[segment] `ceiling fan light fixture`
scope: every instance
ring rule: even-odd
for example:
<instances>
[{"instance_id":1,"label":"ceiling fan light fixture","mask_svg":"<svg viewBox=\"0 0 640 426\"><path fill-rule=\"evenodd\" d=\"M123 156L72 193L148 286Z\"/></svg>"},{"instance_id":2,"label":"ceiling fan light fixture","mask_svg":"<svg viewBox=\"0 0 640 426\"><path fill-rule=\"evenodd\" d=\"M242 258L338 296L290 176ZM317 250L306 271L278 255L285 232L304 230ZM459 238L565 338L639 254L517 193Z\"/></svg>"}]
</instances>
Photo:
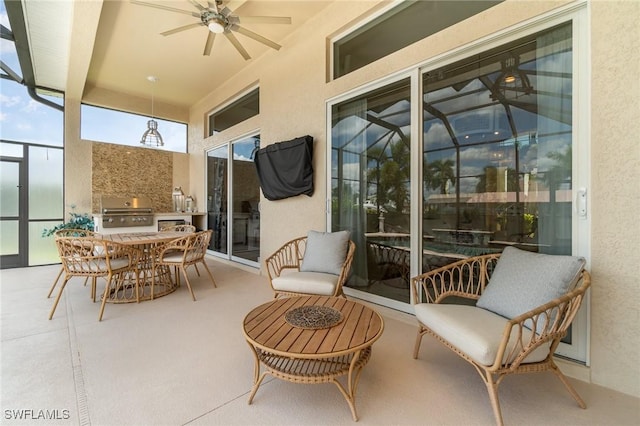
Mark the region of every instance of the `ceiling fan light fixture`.
<instances>
[{"instance_id":1,"label":"ceiling fan light fixture","mask_svg":"<svg viewBox=\"0 0 640 426\"><path fill-rule=\"evenodd\" d=\"M208 22L207 26L210 31L214 33L219 34L224 32L225 28L224 24L217 18L213 18Z\"/></svg>"}]
</instances>

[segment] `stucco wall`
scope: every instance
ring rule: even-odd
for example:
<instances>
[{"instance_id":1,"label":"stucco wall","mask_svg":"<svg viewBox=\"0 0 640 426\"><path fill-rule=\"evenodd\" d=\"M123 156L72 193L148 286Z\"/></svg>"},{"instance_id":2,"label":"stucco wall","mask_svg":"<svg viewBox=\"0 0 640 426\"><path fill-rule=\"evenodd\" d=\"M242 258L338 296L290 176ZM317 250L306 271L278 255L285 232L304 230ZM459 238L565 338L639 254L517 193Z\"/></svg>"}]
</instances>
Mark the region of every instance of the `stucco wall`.
<instances>
[{"instance_id":1,"label":"stucco wall","mask_svg":"<svg viewBox=\"0 0 640 426\"><path fill-rule=\"evenodd\" d=\"M640 297L637 271L640 264L640 227L637 213L640 209L640 198L637 194L640 180L640 147L638 135L640 131L640 30L637 23L640 13L640 1L597 1L592 3L591 24L592 93L591 106L591 156L592 250L591 263L593 283L592 291L591 332L592 382L640 397Z\"/></svg>"},{"instance_id":2,"label":"stucco wall","mask_svg":"<svg viewBox=\"0 0 640 426\"><path fill-rule=\"evenodd\" d=\"M283 40L283 49L278 52L272 51L256 59L232 79L192 107L189 121L190 179L192 192L205 197L204 158L205 150L259 129L262 137L262 146L306 134L315 137L314 160L316 192L312 197L301 196L274 202L262 199L261 251L263 259L285 241L313 229L323 230L326 226L326 101L369 82L434 58L486 36L574 2L508 1L464 22L406 48L333 82L327 82L326 40L372 9L378 2L342 1L331 5L304 26L304 30ZM640 2L632 1L597 1L590 3L592 84L591 133L591 180L590 201L592 218L591 262L593 277L591 332L591 379L595 383L640 397L639 303L634 276L638 262L638 226L634 213L639 207L639 197L634 196L639 181L638 146L638 82L639 46L637 20ZM260 85L261 114L213 137L204 138L206 113L257 81Z\"/></svg>"}]
</instances>

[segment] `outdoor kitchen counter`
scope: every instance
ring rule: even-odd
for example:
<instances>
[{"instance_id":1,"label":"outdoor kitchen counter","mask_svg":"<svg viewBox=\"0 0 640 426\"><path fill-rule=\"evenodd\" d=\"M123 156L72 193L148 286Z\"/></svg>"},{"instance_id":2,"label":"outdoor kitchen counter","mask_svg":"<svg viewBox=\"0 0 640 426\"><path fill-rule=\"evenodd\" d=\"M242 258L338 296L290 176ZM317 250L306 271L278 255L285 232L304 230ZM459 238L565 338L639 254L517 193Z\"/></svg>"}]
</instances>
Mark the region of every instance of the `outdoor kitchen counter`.
<instances>
[{"instance_id":1,"label":"outdoor kitchen counter","mask_svg":"<svg viewBox=\"0 0 640 426\"><path fill-rule=\"evenodd\" d=\"M184 236L184 232L156 232L130 232L106 234L98 234L101 238L123 244L134 246L140 250L141 256L138 263L140 301L151 300L151 285L155 280L154 298L169 294L177 290L177 284L171 277L171 271L167 265L157 267L154 276L152 254L155 247L162 244ZM136 282L135 275L130 275L120 284L111 291L106 302L115 303L129 303L137 301L135 287Z\"/></svg>"},{"instance_id":2,"label":"outdoor kitchen counter","mask_svg":"<svg viewBox=\"0 0 640 426\"><path fill-rule=\"evenodd\" d=\"M116 233L149 232L159 231L158 221L175 220L184 220L195 226L199 229L204 229L205 227L204 219L206 216L206 212L153 212L154 219L153 222L148 224L132 227L117 227L105 228L100 225L103 223L103 214L99 213L93 213L92 215L94 222L94 231L104 235Z\"/></svg>"}]
</instances>

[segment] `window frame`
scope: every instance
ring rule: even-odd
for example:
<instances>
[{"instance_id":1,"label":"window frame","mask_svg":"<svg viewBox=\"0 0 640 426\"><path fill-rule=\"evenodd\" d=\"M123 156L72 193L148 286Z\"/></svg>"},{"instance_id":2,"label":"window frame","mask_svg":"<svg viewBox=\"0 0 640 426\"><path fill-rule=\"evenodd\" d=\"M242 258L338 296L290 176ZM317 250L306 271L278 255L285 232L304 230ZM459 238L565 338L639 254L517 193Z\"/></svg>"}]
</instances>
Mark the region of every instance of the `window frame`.
<instances>
[{"instance_id":1,"label":"window frame","mask_svg":"<svg viewBox=\"0 0 640 426\"><path fill-rule=\"evenodd\" d=\"M338 79L354 72L388 56L392 53L425 39L449 27L440 28L442 29L425 35L418 39L412 41L408 39L404 39L398 43L393 52L386 53L352 70L336 75L336 44L342 40L349 41L355 39L368 31L369 29L381 24L385 24L387 20L394 18L394 16L413 6L411 3L420 3L420 0L394 0L388 4L381 6L377 6L367 14L356 24L330 37L328 41L328 67L327 74L330 81ZM455 25L466 20L495 6L500 3L496 3L478 12L460 19L456 17L456 22L450 24L449 26ZM383 17L390 12L395 12L385 18L374 24L375 21ZM503 0L492 0L499 2L505 1Z\"/></svg>"},{"instance_id":2,"label":"window frame","mask_svg":"<svg viewBox=\"0 0 640 426\"><path fill-rule=\"evenodd\" d=\"M256 83L237 93L235 95L216 107L206 114L204 126L205 132L204 138L213 136L231 128L249 119L260 115L260 85ZM258 112L250 117L235 124L230 127L217 132L211 129L211 118L215 115L227 110L233 107L245 97L249 96L253 91L257 91L258 97Z\"/></svg>"}]
</instances>

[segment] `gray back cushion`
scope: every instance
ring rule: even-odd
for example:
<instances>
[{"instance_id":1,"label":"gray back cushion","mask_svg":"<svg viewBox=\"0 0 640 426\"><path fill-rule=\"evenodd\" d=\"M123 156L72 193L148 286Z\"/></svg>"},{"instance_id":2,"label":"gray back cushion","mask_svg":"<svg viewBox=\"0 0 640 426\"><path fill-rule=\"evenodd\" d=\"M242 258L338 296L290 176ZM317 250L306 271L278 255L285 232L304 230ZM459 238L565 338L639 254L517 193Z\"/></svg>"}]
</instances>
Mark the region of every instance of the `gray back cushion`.
<instances>
[{"instance_id":1,"label":"gray back cushion","mask_svg":"<svg viewBox=\"0 0 640 426\"><path fill-rule=\"evenodd\" d=\"M518 249L514 247L506 247L497 263L489 282L485 290L479 299L476 306L489 310L504 317L511 319L550 301L567 293L585 264L584 258L564 255L553 255L534 253Z\"/></svg>"},{"instance_id":2,"label":"gray back cushion","mask_svg":"<svg viewBox=\"0 0 640 426\"><path fill-rule=\"evenodd\" d=\"M350 236L350 231L341 231L330 233L321 232L310 230L307 236L306 248L300 271L307 272L321 272L339 275L346 258Z\"/></svg>"}]
</instances>

